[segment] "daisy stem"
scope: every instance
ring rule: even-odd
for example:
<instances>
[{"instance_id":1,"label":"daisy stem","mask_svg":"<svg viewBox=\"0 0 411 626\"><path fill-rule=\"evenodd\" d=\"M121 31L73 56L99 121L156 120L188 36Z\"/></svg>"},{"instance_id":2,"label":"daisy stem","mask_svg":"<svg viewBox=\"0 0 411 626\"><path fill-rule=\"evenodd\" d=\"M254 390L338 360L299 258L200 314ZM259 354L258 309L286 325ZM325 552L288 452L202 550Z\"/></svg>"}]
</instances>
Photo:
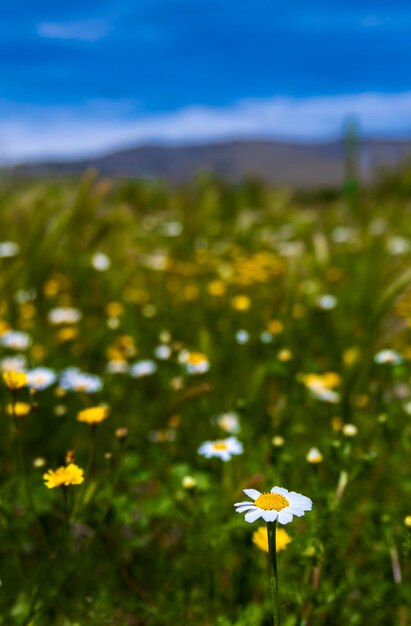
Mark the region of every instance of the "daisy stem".
<instances>
[{"instance_id":1,"label":"daisy stem","mask_svg":"<svg viewBox=\"0 0 411 626\"><path fill-rule=\"evenodd\" d=\"M270 572L270 579L273 615L274 626L280 626L280 604L278 578L277 563L276 538L276 532L277 522L267 522L268 542L269 550Z\"/></svg>"}]
</instances>

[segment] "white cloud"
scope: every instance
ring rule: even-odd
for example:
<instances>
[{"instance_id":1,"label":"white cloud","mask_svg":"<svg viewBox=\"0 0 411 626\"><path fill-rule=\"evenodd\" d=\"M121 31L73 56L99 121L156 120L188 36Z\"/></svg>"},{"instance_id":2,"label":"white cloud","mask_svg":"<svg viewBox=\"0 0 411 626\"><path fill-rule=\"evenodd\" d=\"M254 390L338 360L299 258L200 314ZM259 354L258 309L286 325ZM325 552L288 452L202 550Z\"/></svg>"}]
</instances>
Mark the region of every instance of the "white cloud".
<instances>
[{"instance_id":1,"label":"white cloud","mask_svg":"<svg viewBox=\"0 0 411 626\"><path fill-rule=\"evenodd\" d=\"M108 31L108 24L103 20L84 20L68 22L44 22L37 25L36 31L39 36L45 38L80 41L93 43L104 37Z\"/></svg>"},{"instance_id":2,"label":"white cloud","mask_svg":"<svg viewBox=\"0 0 411 626\"><path fill-rule=\"evenodd\" d=\"M315 97L298 99L282 97L260 100L245 100L226 107L214 108L201 106L184 108L175 112L146 116L132 116L129 103L98 102L75 108L60 107L28 108L21 109L0 104L0 160L6 162L50 158L69 158L100 154L120 147L150 143L179 144L201 143L238 138L272 138L297 141L326 140L341 135L344 122L351 116L358 120L362 134L368 136L411 136L411 92L398 94L367 94Z\"/></svg>"}]
</instances>

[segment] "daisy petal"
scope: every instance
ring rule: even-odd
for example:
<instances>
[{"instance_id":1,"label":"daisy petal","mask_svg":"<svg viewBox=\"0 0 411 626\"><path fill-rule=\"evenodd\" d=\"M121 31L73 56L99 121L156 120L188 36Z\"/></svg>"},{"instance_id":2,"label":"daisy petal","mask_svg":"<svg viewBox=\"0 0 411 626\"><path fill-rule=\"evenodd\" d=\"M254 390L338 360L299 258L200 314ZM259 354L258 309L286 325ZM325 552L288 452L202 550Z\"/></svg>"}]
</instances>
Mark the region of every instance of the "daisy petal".
<instances>
[{"instance_id":1,"label":"daisy petal","mask_svg":"<svg viewBox=\"0 0 411 626\"><path fill-rule=\"evenodd\" d=\"M283 510L278 513L278 522L282 524L286 524L292 521L293 517L294 516L290 513L286 512Z\"/></svg>"},{"instance_id":2,"label":"daisy petal","mask_svg":"<svg viewBox=\"0 0 411 626\"><path fill-rule=\"evenodd\" d=\"M252 500L256 500L261 494L262 493L255 489L243 489L244 492L248 497L254 499Z\"/></svg>"},{"instance_id":3,"label":"daisy petal","mask_svg":"<svg viewBox=\"0 0 411 626\"><path fill-rule=\"evenodd\" d=\"M281 495L287 496L288 492L289 493L287 489L275 486L271 489L271 493L277 493Z\"/></svg>"},{"instance_id":4,"label":"daisy petal","mask_svg":"<svg viewBox=\"0 0 411 626\"><path fill-rule=\"evenodd\" d=\"M309 509L310 511L312 507L312 503L311 499L295 492L290 492L289 495L289 500L291 505L293 505L303 507L309 507L308 511Z\"/></svg>"},{"instance_id":5,"label":"daisy petal","mask_svg":"<svg viewBox=\"0 0 411 626\"><path fill-rule=\"evenodd\" d=\"M256 510L256 507L251 503L248 505L244 505L236 508L236 512L241 513L250 510Z\"/></svg>"},{"instance_id":6,"label":"daisy petal","mask_svg":"<svg viewBox=\"0 0 411 626\"><path fill-rule=\"evenodd\" d=\"M255 521L260 517L261 517L262 511L261 509L257 508L256 509L245 514L245 521L249 523L251 523Z\"/></svg>"},{"instance_id":7,"label":"daisy petal","mask_svg":"<svg viewBox=\"0 0 411 626\"><path fill-rule=\"evenodd\" d=\"M273 522L277 520L279 514L278 511L274 510L269 510L271 511L264 511L262 515L263 519L267 522Z\"/></svg>"},{"instance_id":8,"label":"daisy petal","mask_svg":"<svg viewBox=\"0 0 411 626\"><path fill-rule=\"evenodd\" d=\"M286 507L282 510L286 513L289 513L298 517L299 517L303 516L305 512L304 509L301 508L296 506L288 506L290 507Z\"/></svg>"}]
</instances>

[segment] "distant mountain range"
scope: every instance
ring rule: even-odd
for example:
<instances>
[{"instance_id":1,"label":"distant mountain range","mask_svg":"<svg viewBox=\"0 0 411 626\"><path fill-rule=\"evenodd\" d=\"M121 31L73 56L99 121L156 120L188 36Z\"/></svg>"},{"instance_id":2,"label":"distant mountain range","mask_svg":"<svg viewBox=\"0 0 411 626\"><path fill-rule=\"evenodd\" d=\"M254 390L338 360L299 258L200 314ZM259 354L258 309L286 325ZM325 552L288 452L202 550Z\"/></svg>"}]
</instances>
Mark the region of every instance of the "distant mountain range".
<instances>
[{"instance_id":1,"label":"distant mountain range","mask_svg":"<svg viewBox=\"0 0 411 626\"><path fill-rule=\"evenodd\" d=\"M323 143L300 143L254 140L241 140L221 143L189 146L169 146L151 145L119 150L103 156L73 161L54 161L32 164L23 164L13 168L13 172L27 176L58 176L75 175L91 168L96 169L102 176L136 178L160 178L175 183L186 182L199 172L212 172L231 181L236 181L246 176L254 176L268 182L299 187L336 186L344 181L345 146L342 140ZM357 150L358 169L361 180L369 183L380 169L392 169L411 157L411 140L389 140L365 139L358 143Z\"/></svg>"}]
</instances>

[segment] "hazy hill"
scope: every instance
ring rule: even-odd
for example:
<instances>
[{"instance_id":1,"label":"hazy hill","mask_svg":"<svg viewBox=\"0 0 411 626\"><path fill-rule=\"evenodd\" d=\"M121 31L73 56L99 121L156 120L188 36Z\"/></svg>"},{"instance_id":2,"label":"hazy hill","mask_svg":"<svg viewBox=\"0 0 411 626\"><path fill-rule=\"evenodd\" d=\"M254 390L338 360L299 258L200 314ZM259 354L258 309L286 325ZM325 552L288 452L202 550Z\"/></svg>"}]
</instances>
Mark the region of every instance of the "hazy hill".
<instances>
[{"instance_id":1,"label":"hazy hill","mask_svg":"<svg viewBox=\"0 0 411 626\"><path fill-rule=\"evenodd\" d=\"M174 182L184 182L200 171L212 172L234 181L248 175L256 176L266 181L306 187L340 185L343 179L344 165L344 145L341 140L324 143L292 143L256 140L244 140L204 145L186 146L143 146L116 151L103 156L75 161L58 161L33 164L23 164L13 169L22 174L31 176L76 174L90 168L95 168L103 175L113 177L152 177L165 179ZM379 169L395 167L411 155L411 140L367 140L362 141L358 147L358 159L360 178L365 181L370 181Z\"/></svg>"}]
</instances>

